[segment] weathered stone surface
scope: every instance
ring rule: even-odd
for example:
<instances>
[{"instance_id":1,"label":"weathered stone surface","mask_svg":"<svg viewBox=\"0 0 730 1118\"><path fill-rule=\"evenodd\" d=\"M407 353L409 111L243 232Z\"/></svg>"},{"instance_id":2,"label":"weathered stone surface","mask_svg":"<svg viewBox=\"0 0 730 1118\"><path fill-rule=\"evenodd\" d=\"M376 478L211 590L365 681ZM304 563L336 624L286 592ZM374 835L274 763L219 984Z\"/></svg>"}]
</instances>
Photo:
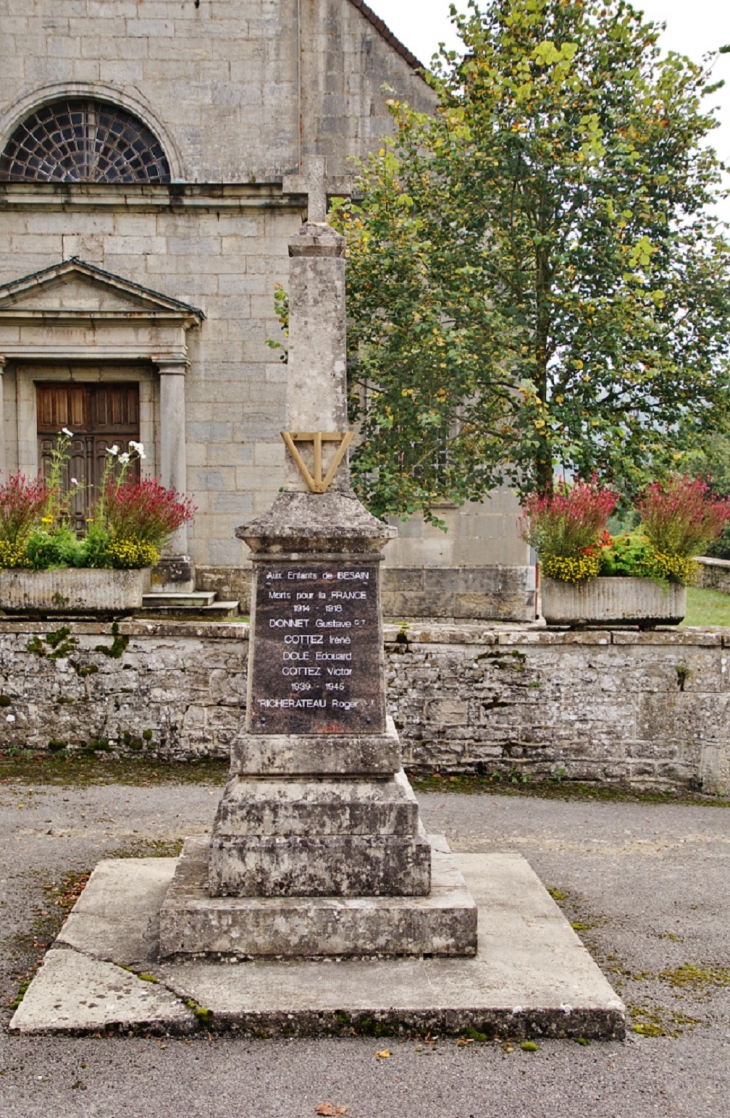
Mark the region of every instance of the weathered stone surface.
<instances>
[{"instance_id":1,"label":"weathered stone surface","mask_svg":"<svg viewBox=\"0 0 730 1118\"><path fill-rule=\"evenodd\" d=\"M698 561L698 575L695 584L705 589L714 589L724 593L730 593L730 561L708 557L700 557Z\"/></svg>"},{"instance_id":2,"label":"weathered stone surface","mask_svg":"<svg viewBox=\"0 0 730 1118\"><path fill-rule=\"evenodd\" d=\"M177 864L176 858L105 859L97 864L86 886L58 935L55 943L124 966L145 966L158 958L159 930L155 914L163 903ZM108 918L111 911L115 913L113 921ZM121 896L125 898L123 906L118 902Z\"/></svg>"},{"instance_id":3,"label":"weathered stone surface","mask_svg":"<svg viewBox=\"0 0 730 1118\"><path fill-rule=\"evenodd\" d=\"M212 839L208 877L208 890L212 896L349 896L425 896L430 889L431 851L426 838L370 834L250 836L228 837L215 831Z\"/></svg>"},{"instance_id":4,"label":"weathered stone surface","mask_svg":"<svg viewBox=\"0 0 730 1118\"><path fill-rule=\"evenodd\" d=\"M297 777L306 776L324 777L337 775L341 776L380 777L391 776L401 768L399 739L392 718L387 718L386 733L369 735L285 736L250 735L243 732L236 737L231 747L231 773L252 776L286 774Z\"/></svg>"},{"instance_id":5,"label":"weathered stone surface","mask_svg":"<svg viewBox=\"0 0 730 1118\"><path fill-rule=\"evenodd\" d=\"M297 781L250 780L235 776L229 780L218 808L215 825L216 833L225 836L303 835L370 834L414 836L418 833L418 804L405 774L401 772L393 780L376 782L331 780L305 783Z\"/></svg>"},{"instance_id":6,"label":"weathered stone surface","mask_svg":"<svg viewBox=\"0 0 730 1118\"><path fill-rule=\"evenodd\" d=\"M196 1020L192 1011L183 1001L162 985L143 980L110 962L100 961L74 950L49 950L38 974L11 1020L10 1029L24 1034L50 1031L71 1034L91 1032L112 1028L184 1033L195 1031Z\"/></svg>"},{"instance_id":7,"label":"weathered stone surface","mask_svg":"<svg viewBox=\"0 0 730 1118\"><path fill-rule=\"evenodd\" d=\"M36 611L47 613L87 613L97 611L108 613L127 612L141 608L143 596L150 587L150 570L116 570L81 568L65 568L54 570L33 571L22 569L0 569L0 609L10 613Z\"/></svg>"},{"instance_id":8,"label":"weathered stone surface","mask_svg":"<svg viewBox=\"0 0 730 1118\"><path fill-rule=\"evenodd\" d=\"M326 213L313 214L290 241L289 297L290 311L287 372L287 431L291 433L304 432L347 432L349 424L347 410L346 379L345 238L326 224ZM286 455L285 486L289 491L309 492L292 456ZM332 482L332 490L347 491L349 487L349 469L346 455ZM322 447L322 469L325 474L336 451L336 445L324 443ZM298 448L311 474L313 467L313 446L302 443Z\"/></svg>"},{"instance_id":9,"label":"weathered stone surface","mask_svg":"<svg viewBox=\"0 0 730 1118\"><path fill-rule=\"evenodd\" d=\"M242 957L277 957L399 955L473 955L476 950L477 911L444 839L434 838L432 842L433 871L430 894L411 897L342 896L270 897L209 897L205 885L210 840L188 839L160 914L160 956L231 955Z\"/></svg>"},{"instance_id":10,"label":"weathered stone surface","mask_svg":"<svg viewBox=\"0 0 730 1118\"><path fill-rule=\"evenodd\" d=\"M195 591L195 568L190 557L183 554L162 556L151 572L150 590L155 593L176 594L190 593Z\"/></svg>"},{"instance_id":11,"label":"weathered stone surface","mask_svg":"<svg viewBox=\"0 0 730 1118\"><path fill-rule=\"evenodd\" d=\"M353 1027L379 1026L461 1035L471 1026L488 1035L622 1039L625 1029L625 1008L524 858L514 854L457 854L443 875L444 858L434 857L434 892L441 891L440 903L460 910L465 931L474 926L469 892L479 909L479 944L476 958L261 959L232 966L188 957L188 961L152 963L144 969L159 979L157 986L110 965L112 959L135 954L136 935L125 915L131 909L145 925L161 920L157 890L146 875L129 872L130 860L110 861L101 895L87 899L100 918L96 927L77 925L76 949L52 950L41 967L11 1025L25 1033L96 1033L100 1027L100 1007L113 999L117 1004L103 1022L118 1023L127 1031L188 1029L191 1018L200 1029L276 1035L348 1034ZM222 955L236 956L238 946L225 905L251 906L250 934L259 940L276 934L262 913L275 907L295 915L299 904L307 904L307 927L317 924L347 955L347 942L343 932L350 910L357 909L358 928L377 926L367 914L394 902L378 898L334 901L328 899L231 901L219 898L219 920L191 918L195 935L214 934ZM425 925L417 915L434 897L406 901L412 915L393 916L391 928L400 928L406 953ZM117 998L119 978L136 992L175 996L171 1008L146 998L137 1013L129 1012L130 1002ZM186 929L201 895L199 883L179 893L180 914L187 905ZM184 1004L188 1000L212 1012L197 1020ZM104 1001L89 1007L86 994L97 991ZM449 952L449 940L433 937L439 950ZM106 961L100 983L100 965L91 955ZM100 878L86 886L93 895Z\"/></svg>"},{"instance_id":12,"label":"weathered stone surface","mask_svg":"<svg viewBox=\"0 0 730 1118\"><path fill-rule=\"evenodd\" d=\"M384 617L402 620L417 618L486 619L493 621L532 621L535 617L534 568L526 564L510 566L505 565L459 566L413 565L406 567L387 566L388 555L382 574L383 591L382 596Z\"/></svg>"},{"instance_id":13,"label":"weathered stone surface","mask_svg":"<svg viewBox=\"0 0 730 1118\"><path fill-rule=\"evenodd\" d=\"M167 757L225 756L242 725L241 711L245 703L248 626L231 624L120 621L115 634L110 623L2 621L0 631L0 744L39 751L64 748L76 751L120 751L133 755L151 750Z\"/></svg>"},{"instance_id":14,"label":"weathered stone surface","mask_svg":"<svg viewBox=\"0 0 730 1118\"><path fill-rule=\"evenodd\" d=\"M395 536L397 530L371 515L351 491L330 490L312 500L312 494L299 492L282 492L277 495L270 509L260 516L236 529L236 535L247 543L254 553L280 555L285 546L287 553L315 553L336 555L342 560L361 554L378 553L387 542Z\"/></svg>"}]
</instances>

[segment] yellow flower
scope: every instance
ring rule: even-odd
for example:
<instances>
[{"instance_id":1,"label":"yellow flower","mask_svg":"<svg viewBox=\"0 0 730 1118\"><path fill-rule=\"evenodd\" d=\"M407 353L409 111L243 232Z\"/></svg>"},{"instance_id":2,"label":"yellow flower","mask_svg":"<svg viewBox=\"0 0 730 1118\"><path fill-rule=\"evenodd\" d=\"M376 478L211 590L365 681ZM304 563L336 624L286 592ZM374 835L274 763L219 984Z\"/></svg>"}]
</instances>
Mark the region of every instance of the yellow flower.
<instances>
[{"instance_id":1,"label":"yellow flower","mask_svg":"<svg viewBox=\"0 0 730 1118\"><path fill-rule=\"evenodd\" d=\"M600 571L600 559L593 555L583 555L576 557L568 557L551 555L541 556L541 568L545 577L551 578L572 583L578 583L597 577Z\"/></svg>"},{"instance_id":2,"label":"yellow flower","mask_svg":"<svg viewBox=\"0 0 730 1118\"><path fill-rule=\"evenodd\" d=\"M655 550L653 560L658 572L661 577L684 586L689 585L694 581L698 570L698 565L693 558L674 554L662 553Z\"/></svg>"},{"instance_id":3,"label":"yellow flower","mask_svg":"<svg viewBox=\"0 0 730 1118\"><path fill-rule=\"evenodd\" d=\"M0 568L16 568L26 565L26 540L9 541L0 539Z\"/></svg>"},{"instance_id":4,"label":"yellow flower","mask_svg":"<svg viewBox=\"0 0 730 1118\"><path fill-rule=\"evenodd\" d=\"M133 538L111 540L108 550L114 567L122 569L137 569L155 565L159 558L159 549L146 541Z\"/></svg>"}]
</instances>

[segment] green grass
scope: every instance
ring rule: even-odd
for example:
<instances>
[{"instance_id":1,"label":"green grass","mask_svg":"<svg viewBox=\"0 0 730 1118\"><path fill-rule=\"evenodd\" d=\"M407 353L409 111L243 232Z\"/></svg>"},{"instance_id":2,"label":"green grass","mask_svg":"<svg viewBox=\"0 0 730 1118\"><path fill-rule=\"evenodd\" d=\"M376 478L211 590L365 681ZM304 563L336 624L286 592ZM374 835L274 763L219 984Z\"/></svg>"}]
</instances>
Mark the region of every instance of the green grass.
<instances>
[{"instance_id":1,"label":"green grass","mask_svg":"<svg viewBox=\"0 0 730 1118\"><path fill-rule=\"evenodd\" d=\"M29 750L22 751L21 756L13 756L7 751L0 750L0 785L17 782L34 785L77 786L83 787L98 784L146 785L177 784L214 784L223 787L229 770L229 760L210 758L188 761L170 761L165 759L137 758L100 759L92 756L81 755L61 756L35 755Z\"/></svg>"},{"instance_id":2,"label":"green grass","mask_svg":"<svg viewBox=\"0 0 730 1118\"><path fill-rule=\"evenodd\" d=\"M689 587L687 593L687 614L682 624L686 626L730 626L730 595L718 591Z\"/></svg>"},{"instance_id":3,"label":"green grass","mask_svg":"<svg viewBox=\"0 0 730 1118\"><path fill-rule=\"evenodd\" d=\"M697 805L730 808L730 798L708 797L685 789L643 790L632 788L622 784L598 785L559 779L547 780L527 777L515 782L510 781L509 774L496 773L490 776L467 774L450 775L412 776L411 782L416 793L439 793L484 794L518 796L529 796L545 799Z\"/></svg>"}]
</instances>

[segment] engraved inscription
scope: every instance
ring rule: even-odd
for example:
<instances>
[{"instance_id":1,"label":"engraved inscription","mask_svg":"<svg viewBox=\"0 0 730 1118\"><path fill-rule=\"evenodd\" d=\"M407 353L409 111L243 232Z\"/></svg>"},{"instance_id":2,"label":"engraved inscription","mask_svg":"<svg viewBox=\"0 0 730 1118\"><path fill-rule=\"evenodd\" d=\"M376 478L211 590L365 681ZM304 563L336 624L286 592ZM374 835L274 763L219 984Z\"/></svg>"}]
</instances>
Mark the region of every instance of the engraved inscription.
<instances>
[{"instance_id":1,"label":"engraved inscription","mask_svg":"<svg viewBox=\"0 0 730 1118\"><path fill-rule=\"evenodd\" d=\"M384 731L384 699L381 639L378 606L378 566L374 563L272 563L257 568L249 711L249 732L270 734L375 733Z\"/></svg>"}]
</instances>

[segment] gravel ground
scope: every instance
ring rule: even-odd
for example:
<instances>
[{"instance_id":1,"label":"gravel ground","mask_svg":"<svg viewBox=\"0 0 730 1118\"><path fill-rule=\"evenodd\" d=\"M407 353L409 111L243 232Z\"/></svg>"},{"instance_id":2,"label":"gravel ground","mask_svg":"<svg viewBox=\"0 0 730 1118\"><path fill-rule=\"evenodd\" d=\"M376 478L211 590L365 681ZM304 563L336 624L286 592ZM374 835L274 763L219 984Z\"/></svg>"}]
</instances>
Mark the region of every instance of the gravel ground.
<instances>
[{"instance_id":1,"label":"gravel ground","mask_svg":"<svg viewBox=\"0 0 730 1118\"><path fill-rule=\"evenodd\" d=\"M348 1109L345 1118L584 1118L648 1118L652 1116L723 1118L730 1110L730 812L725 808L565 801L486 795L429 794L421 797L427 829L447 834L455 851L519 850L550 888L557 891L565 912L629 1006L644 1035L632 1031L626 1043L541 1042L535 1054L498 1043L459 1045L451 1038L430 1043L371 1039L262 1041L200 1035L190 1039L42 1039L0 1035L0 1114L20 1118L165 1118L184 1114L188 1118L304 1118L325 1102ZM58 912L51 889L110 853L169 854L176 839L210 829L220 790L209 785L102 786L63 788L0 784L0 994L5 1025L21 978L36 959Z\"/></svg>"}]
</instances>

